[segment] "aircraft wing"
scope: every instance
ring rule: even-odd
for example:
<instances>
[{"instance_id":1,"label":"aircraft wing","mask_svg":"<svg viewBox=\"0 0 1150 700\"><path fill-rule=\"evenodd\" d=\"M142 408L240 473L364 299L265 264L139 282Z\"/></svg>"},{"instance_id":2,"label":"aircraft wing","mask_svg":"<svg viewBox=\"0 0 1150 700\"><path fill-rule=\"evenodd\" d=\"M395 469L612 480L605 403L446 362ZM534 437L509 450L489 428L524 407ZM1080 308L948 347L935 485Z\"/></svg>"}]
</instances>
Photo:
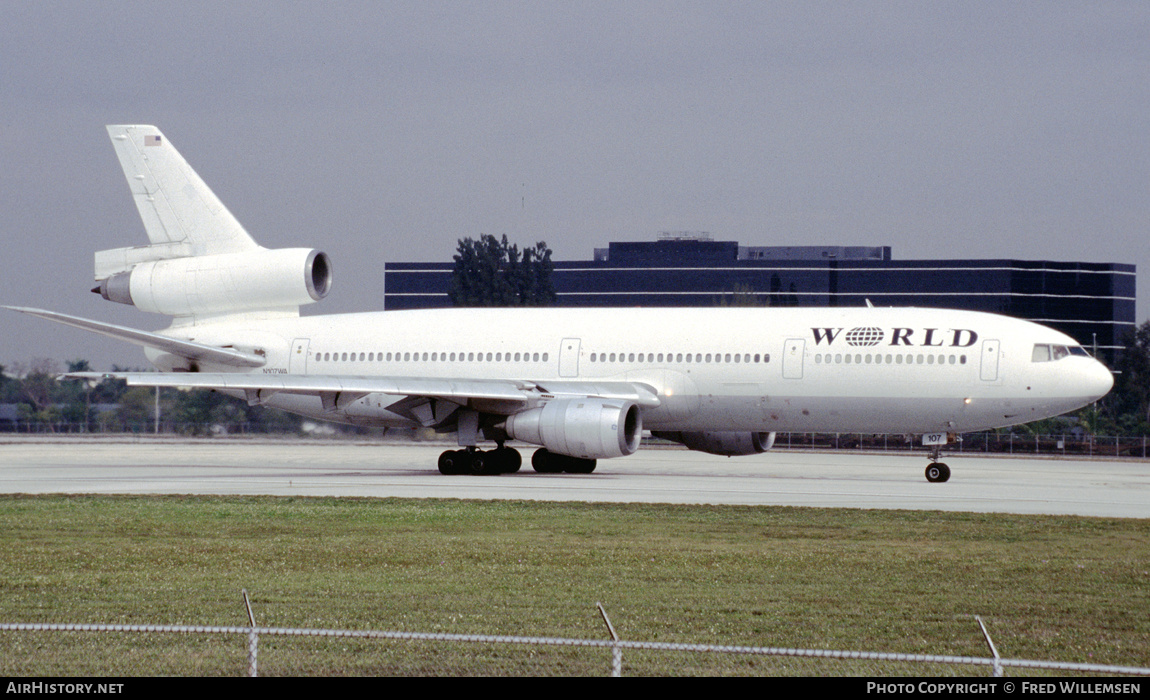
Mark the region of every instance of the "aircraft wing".
<instances>
[{"instance_id":1,"label":"aircraft wing","mask_svg":"<svg viewBox=\"0 0 1150 700\"><path fill-rule=\"evenodd\" d=\"M253 406L278 392L319 396L328 410L334 410L373 393L417 399L439 399L463 406L477 407L486 412L509 415L535 404L559 398L577 397L630 400L646 408L659 407L660 401L654 389L644 384L631 382L523 381L489 379L382 377L237 373L78 372L62 376L71 379L122 379L132 386L184 387L238 391L243 392Z\"/></svg>"},{"instance_id":2,"label":"aircraft wing","mask_svg":"<svg viewBox=\"0 0 1150 700\"><path fill-rule=\"evenodd\" d=\"M5 308L92 332L145 347L153 348L189 359L246 368L261 367L266 364L266 359L258 355L230 348L222 348L184 340L177 339L154 333L45 310L21 307L3 306Z\"/></svg>"}]
</instances>

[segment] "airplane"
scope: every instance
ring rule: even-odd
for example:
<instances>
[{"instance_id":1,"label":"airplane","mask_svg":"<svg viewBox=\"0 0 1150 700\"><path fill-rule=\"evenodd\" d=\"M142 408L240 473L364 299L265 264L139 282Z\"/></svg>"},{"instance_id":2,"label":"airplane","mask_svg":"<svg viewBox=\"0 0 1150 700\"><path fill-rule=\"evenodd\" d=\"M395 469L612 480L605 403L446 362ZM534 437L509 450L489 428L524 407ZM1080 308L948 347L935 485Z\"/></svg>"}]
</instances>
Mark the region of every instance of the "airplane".
<instances>
[{"instance_id":1,"label":"airplane","mask_svg":"<svg viewBox=\"0 0 1150 700\"><path fill-rule=\"evenodd\" d=\"M105 299L172 317L171 327L155 333L38 309L5 307L141 346L158 372L70 373L71 378L122 378L131 386L203 388L317 419L360 426L428 428L457 435L457 448L441 453L437 466L444 475L518 472L523 457L506 443L515 440L538 446L530 461L537 472L587 474L602 460L633 455L645 430L696 451L729 456L759 454L771 448L777 432L893 433L919 435L931 454L925 477L936 484L951 478L939 452L958 434L1013 425L1062 414L1101 399L1113 385L1111 373L1070 336L1035 323L990 313L930 308L596 308L459 308L300 316L300 306L322 300L332 287L332 261L315 249L267 249L257 244L155 125L112 125L107 128L150 243L95 253L95 289Z\"/></svg>"}]
</instances>

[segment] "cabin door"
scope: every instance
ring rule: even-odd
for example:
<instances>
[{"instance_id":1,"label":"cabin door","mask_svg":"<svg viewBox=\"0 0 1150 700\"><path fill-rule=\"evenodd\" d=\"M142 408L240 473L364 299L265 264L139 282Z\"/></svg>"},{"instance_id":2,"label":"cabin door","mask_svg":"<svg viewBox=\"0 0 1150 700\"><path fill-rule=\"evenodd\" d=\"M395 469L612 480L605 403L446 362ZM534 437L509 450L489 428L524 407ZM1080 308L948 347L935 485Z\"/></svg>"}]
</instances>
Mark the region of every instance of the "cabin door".
<instances>
[{"instance_id":1,"label":"cabin door","mask_svg":"<svg viewBox=\"0 0 1150 700\"><path fill-rule=\"evenodd\" d=\"M803 376L803 360L805 344L805 339L787 339L785 343L783 357L783 377L789 379L801 379Z\"/></svg>"},{"instance_id":2,"label":"cabin door","mask_svg":"<svg viewBox=\"0 0 1150 700\"><path fill-rule=\"evenodd\" d=\"M581 339L575 338L566 338L561 341L561 347L559 357L559 377L578 377L578 369Z\"/></svg>"},{"instance_id":3,"label":"cabin door","mask_svg":"<svg viewBox=\"0 0 1150 700\"><path fill-rule=\"evenodd\" d=\"M308 349L310 343L310 339L294 339L289 360L289 374L306 374Z\"/></svg>"},{"instance_id":4,"label":"cabin door","mask_svg":"<svg viewBox=\"0 0 1150 700\"><path fill-rule=\"evenodd\" d=\"M985 381L997 381L998 377L999 361L999 340L984 340L982 345L980 375L981 379Z\"/></svg>"}]
</instances>

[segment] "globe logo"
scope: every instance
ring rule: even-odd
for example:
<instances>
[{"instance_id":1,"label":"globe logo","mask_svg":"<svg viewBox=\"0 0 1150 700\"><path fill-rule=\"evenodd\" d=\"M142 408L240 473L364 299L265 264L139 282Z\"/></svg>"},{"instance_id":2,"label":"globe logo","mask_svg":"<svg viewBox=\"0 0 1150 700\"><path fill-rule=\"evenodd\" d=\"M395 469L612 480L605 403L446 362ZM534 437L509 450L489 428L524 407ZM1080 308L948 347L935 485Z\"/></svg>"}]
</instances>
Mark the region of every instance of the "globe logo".
<instances>
[{"instance_id":1,"label":"globe logo","mask_svg":"<svg viewBox=\"0 0 1150 700\"><path fill-rule=\"evenodd\" d=\"M884 339L884 333L882 329L875 327L858 327L850 330L845 334L845 340L849 345L867 347L877 345Z\"/></svg>"}]
</instances>

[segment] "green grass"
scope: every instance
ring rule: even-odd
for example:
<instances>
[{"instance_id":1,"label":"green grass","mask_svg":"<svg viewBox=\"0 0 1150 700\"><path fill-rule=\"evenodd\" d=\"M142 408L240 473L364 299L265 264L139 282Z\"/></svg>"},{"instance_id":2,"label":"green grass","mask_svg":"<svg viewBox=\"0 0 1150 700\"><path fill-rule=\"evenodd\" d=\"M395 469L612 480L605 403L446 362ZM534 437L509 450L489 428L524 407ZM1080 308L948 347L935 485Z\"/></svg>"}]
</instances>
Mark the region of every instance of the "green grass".
<instances>
[{"instance_id":1,"label":"green grass","mask_svg":"<svg viewBox=\"0 0 1150 700\"><path fill-rule=\"evenodd\" d=\"M982 616L1004 657L1150 666L1150 520L802 508L374 499L238 497L0 496L0 622L246 625L240 590L249 590L258 625L602 638L607 636L594 604L601 601L623 639L984 656L988 652L973 616ZM0 636L0 673L243 673L245 653L243 639L2 632ZM510 650L461 651L390 643L262 639L261 670L266 673L535 673L497 658ZM598 651L589 662L573 651L556 657L564 672L599 673L607 668ZM696 670L686 662L653 673ZM760 665L748 672L794 672ZM700 672L746 672L728 667Z\"/></svg>"}]
</instances>

